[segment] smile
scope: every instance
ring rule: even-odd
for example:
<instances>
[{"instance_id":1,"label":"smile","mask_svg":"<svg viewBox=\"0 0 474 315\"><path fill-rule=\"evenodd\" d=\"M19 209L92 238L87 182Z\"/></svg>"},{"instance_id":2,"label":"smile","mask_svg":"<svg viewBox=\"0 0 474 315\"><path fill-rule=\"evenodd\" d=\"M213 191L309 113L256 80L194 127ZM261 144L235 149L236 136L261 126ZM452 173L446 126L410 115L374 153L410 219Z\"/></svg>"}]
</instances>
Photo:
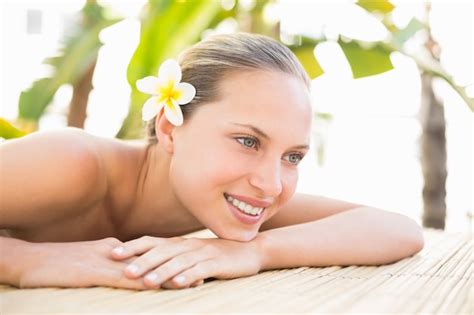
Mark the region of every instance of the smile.
<instances>
[{"instance_id":1,"label":"smile","mask_svg":"<svg viewBox=\"0 0 474 315\"><path fill-rule=\"evenodd\" d=\"M228 202L232 204L233 206L237 208L242 212L243 212L248 215L255 216L259 216L265 208L261 207L254 207L242 201L227 195L224 195Z\"/></svg>"}]
</instances>

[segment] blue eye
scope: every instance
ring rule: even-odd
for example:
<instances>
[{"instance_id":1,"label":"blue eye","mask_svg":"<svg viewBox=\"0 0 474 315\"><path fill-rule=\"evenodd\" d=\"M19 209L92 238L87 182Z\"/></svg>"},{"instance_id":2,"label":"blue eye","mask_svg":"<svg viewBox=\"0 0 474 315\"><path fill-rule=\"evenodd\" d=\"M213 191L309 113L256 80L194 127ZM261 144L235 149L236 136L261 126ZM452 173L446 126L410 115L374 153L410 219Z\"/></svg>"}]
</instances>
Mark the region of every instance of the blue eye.
<instances>
[{"instance_id":1,"label":"blue eye","mask_svg":"<svg viewBox=\"0 0 474 315\"><path fill-rule=\"evenodd\" d=\"M247 137L239 137L235 138L239 143L245 146L245 147L258 149L260 145L259 141L257 138L253 137L245 136ZM304 154L300 153L292 153L287 156L290 157L286 160L290 163L294 165L298 165L304 157Z\"/></svg>"},{"instance_id":2,"label":"blue eye","mask_svg":"<svg viewBox=\"0 0 474 315\"><path fill-rule=\"evenodd\" d=\"M288 161L291 163L295 165L298 165L299 163L303 159L304 155L297 153L293 153L289 155L289 157Z\"/></svg>"},{"instance_id":3,"label":"blue eye","mask_svg":"<svg viewBox=\"0 0 474 315\"><path fill-rule=\"evenodd\" d=\"M239 138L234 138L240 143L245 146L251 148L252 148L255 146L257 149L259 144L258 139L251 137L237 137ZM244 141L239 141L242 140Z\"/></svg>"}]
</instances>

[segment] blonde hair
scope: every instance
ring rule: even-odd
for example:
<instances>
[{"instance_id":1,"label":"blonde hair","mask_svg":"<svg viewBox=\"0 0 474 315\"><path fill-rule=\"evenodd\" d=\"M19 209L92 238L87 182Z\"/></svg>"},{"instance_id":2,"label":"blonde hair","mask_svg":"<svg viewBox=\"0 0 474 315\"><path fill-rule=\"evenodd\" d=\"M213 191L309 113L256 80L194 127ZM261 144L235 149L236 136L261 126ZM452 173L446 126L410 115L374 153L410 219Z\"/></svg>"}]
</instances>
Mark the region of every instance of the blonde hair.
<instances>
[{"instance_id":1,"label":"blonde hair","mask_svg":"<svg viewBox=\"0 0 474 315\"><path fill-rule=\"evenodd\" d=\"M189 119L198 105L215 101L219 99L219 82L226 76L239 71L252 70L274 70L293 75L301 79L309 90L310 84L310 79L301 64L291 50L281 43L267 36L242 32L228 34L212 35L194 45L181 53L178 59L182 72L182 82L188 82L196 88L196 95L191 102L181 107L183 114L184 120ZM146 126L148 143L156 143L155 124L155 119L151 119Z\"/></svg>"}]
</instances>

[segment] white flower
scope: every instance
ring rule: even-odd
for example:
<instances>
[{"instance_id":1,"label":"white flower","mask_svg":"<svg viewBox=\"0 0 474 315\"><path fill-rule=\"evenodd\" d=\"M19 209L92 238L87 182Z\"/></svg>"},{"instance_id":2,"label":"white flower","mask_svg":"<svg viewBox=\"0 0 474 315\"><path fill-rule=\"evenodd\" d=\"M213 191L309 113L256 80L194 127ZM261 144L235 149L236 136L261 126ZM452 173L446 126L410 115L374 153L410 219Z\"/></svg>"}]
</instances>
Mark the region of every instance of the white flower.
<instances>
[{"instance_id":1,"label":"white flower","mask_svg":"<svg viewBox=\"0 0 474 315\"><path fill-rule=\"evenodd\" d=\"M146 121L150 120L158 114L163 107L167 118L173 125L178 126L182 125L183 121L183 115L180 106L188 103L194 98L196 91L193 85L184 82L180 82L182 75L179 64L174 59L168 59L162 63L159 69L158 77L150 76L141 79L136 82L137 89L142 92L154 95L146 101L142 109L142 119Z\"/></svg>"}]
</instances>

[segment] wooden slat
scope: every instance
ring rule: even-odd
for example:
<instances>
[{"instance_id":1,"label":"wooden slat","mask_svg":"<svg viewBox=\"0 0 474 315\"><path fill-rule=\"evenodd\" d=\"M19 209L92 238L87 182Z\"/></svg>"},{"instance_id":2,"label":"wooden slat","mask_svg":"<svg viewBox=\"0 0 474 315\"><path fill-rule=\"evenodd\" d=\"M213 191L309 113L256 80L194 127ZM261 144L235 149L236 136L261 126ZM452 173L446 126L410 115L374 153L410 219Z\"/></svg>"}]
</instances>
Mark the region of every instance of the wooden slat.
<instances>
[{"instance_id":1,"label":"wooden slat","mask_svg":"<svg viewBox=\"0 0 474 315\"><path fill-rule=\"evenodd\" d=\"M472 235L457 233L449 233L428 229L425 232L425 249L416 255L393 264L382 266L362 266L315 268L305 267L267 271L251 277L228 280L214 280L197 287L183 290L161 290L139 291L104 288L70 289L51 288L37 289L18 289L7 286L0 286L0 314L27 313L100 313L109 312L132 313L177 312L206 313L291 313L312 312L331 313L335 312L356 313L385 313L474 314ZM209 231L200 231L186 237L216 237Z\"/></svg>"}]
</instances>

